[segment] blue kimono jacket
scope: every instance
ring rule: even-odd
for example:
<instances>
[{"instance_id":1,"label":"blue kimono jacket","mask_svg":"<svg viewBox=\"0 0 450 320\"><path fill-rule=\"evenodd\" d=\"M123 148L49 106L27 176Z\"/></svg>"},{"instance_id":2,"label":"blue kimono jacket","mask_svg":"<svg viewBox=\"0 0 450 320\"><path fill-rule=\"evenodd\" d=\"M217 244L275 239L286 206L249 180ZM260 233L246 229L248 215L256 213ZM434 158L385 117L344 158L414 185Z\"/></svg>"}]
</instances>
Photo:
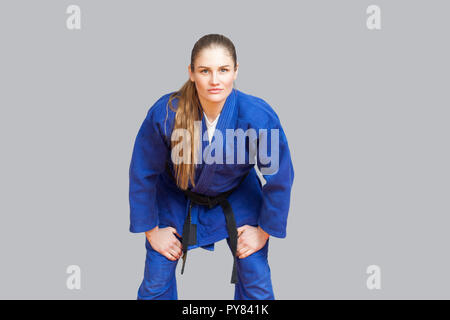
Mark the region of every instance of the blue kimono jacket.
<instances>
[{"instance_id":1,"label":"blue kimono jacket","mask_svg":"<svg viewBox=\"0 0 450 320\"><path fill-rule=\"evenodd\" d=\"M227 164L225 160L220 164L202 160L196 167L194 188L189 184L192 191L210 196L214 196L235 187L246 172L249 172L242 184L227 198L234 212L237 227L247 224L260 227L271 236L282 238L286 237L286 227L290 201L290 195L294 177L294 172L287 140L278 117L270 105L260 98L233 89L227 98L218 120L215 131L220 131L225 140L227 130L240 128L245 131L251 128L259 132L266 128L269 153L270 154L271 129L278 129L279 146L278 169L274 174L263 175L266 181L263 187L253 165L249 161L249 143L245 144L246 163ZM130 232L136 233L148 231L159 225L160 229L172 225L182 237L183 225L188 213L189 201L176 185L166 170L166 162L173 168L170 151L170 141L175 116L175 112L167 105L170 93L161 96L149 110L141 126L136 138L129 171ZM193 205L191 212L192 223L197 225L197 244L187 248L202 247L209 250L214 250L214 243L228 237L224 213L220 205L210 209L204 206ZM257 156L256 163L260 170L271 165ZM223 144L223 153L225 157L230 146L228 142ZM207 129L204 116L202 122L202 135ZM209 141L202 139L203 151L208 147ZM179 99L173 99L172 104L176 110ZM215 134L210 146L215 143ZM234 155L237 147L235 142ZM258 146L260 141L254 141Z\"/></svg>"}]
</instances>

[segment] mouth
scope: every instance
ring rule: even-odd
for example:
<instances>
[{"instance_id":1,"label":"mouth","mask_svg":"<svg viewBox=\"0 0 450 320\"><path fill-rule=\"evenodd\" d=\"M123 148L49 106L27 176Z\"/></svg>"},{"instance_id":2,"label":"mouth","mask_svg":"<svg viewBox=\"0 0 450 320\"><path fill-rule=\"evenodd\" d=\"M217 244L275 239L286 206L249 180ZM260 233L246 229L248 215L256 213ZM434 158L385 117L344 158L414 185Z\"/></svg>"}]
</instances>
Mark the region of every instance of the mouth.
<instances>
[{"instance_id":1,"label":"mouth","mask_svg":"<svg viewBox=\"0 0 450 320\"><path fill-rule=\"evenodd\" d=\"M211 93L219 93L224 89L209 89L208 92Z\"/></svg>"}]
</instances>

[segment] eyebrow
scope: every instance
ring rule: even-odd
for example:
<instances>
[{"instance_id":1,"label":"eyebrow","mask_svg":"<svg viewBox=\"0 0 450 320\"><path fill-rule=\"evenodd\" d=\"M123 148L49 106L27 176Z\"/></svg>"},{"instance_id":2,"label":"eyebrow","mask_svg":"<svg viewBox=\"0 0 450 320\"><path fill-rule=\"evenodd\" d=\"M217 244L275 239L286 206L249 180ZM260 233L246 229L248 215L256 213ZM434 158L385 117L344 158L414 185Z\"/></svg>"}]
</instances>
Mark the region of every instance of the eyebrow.
<instances>
[{"instance_id":1,"label":"eyebrow","mask_svg":"<svg viewBox=\"0 0 450 320\"><path fill-rule=\"evenodd\" d=\"M198 66L198 68L204 68L209 69L209 67L205 66ZM229 67L230 67L230 65L223 65L225 66L221 66L218 68Z\"/></svg>"}]
</instances>

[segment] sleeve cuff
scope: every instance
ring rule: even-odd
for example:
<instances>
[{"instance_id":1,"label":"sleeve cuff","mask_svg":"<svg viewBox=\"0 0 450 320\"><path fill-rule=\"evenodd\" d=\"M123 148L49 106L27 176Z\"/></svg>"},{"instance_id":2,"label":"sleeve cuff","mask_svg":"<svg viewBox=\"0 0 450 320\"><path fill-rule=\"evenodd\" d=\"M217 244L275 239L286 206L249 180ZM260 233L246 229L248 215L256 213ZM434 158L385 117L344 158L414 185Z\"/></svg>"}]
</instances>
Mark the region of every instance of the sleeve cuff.
<instances>
[{"instance_id":1,"label":"sleeve cuff","mask_svg":"<svg viewBox=\"0 0 450 320\"><path fill-rule=\"evenodd\" d=\"M283 232L277 231L267 227L267 226L260 222L258 222L258 225L267 233L271 236L279 238L284 238L286 237L286 233L285 231Z\"/></svg>"},{"instance_id":2,"label":"sleeve cuff","mask_svg":"<svg viewBox=\"0 0 450 320\"><path fill-rule=\"evenodd\" d=\"M133 233L138 233L145 232L151 230L157 226L158 224L159 223L147 224L144 223L140 224L130 224L130 226L129 231Z\"/></svg>"}]
</instances>

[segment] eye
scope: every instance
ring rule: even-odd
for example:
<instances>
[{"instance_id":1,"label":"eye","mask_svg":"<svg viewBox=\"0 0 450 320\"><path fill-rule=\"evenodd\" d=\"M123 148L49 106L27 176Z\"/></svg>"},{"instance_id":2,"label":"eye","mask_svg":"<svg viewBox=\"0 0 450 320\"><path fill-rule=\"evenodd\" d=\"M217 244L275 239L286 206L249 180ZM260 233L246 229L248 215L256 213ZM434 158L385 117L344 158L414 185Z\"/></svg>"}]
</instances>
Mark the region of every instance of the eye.
<instances>
[{"instance_id":1,"label":"eye","mask_svg":"<svg viewBox=\"0 0 450 320\"><path fill-rule=\"evenodd\" d=\"M227 68L223 68L220 70L225 70L226 73L228 70Z\"/></svg>"},{"instance_id":2,"label":"eye","mask_svg":"<svg viewBox=\"0 0 450 320\"><path fill-rule=\"evenodd\" d=\"M205 71L209 71L206 69L204 69L199 72L203 73Z\"/></svg>"}]
</instances>

